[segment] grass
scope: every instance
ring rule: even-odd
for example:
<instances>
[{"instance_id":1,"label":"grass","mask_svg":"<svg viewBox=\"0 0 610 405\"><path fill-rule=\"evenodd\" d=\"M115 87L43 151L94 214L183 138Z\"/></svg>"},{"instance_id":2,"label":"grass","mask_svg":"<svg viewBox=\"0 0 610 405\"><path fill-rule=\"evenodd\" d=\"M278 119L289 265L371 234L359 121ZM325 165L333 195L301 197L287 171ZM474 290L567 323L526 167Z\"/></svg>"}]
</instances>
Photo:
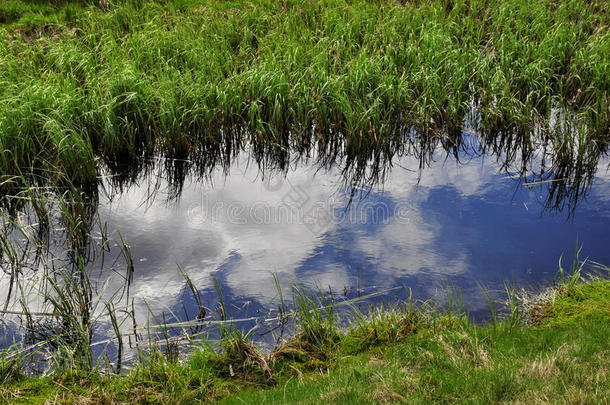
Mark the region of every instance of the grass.
<instances>
[{"instance_id":1,"label":"grass","mask_svg":"<svg viewBox=\"0 0 610 405\"><path fill-rule=\"evenodd\" d=\"M92 1L40 1L9 0L0 6L0 176L33 169L65 172L76 183L94 182L101 166L121 172L130 163L140 165L143 158L159 155L190 160L199 168L226 161L244 145L250 145L258 158L285 162L287 152L306 153L314 148L324 155L345 155L349 164L359 166L374 158L390 157L422 139L457 146L465 121L481 129L488 150L520 145L528 156L538 141L548 146L568 170L564 177L583 176L574 170L575 162L594 160L607 148L609 122L610 46L608 7L606 1L492 1L474 0L421 2L345 0L277 1L115 0L106 8Z\"/></svg>"},{"instance_id":2,"label":"grass","mask_svg":"<svg viewBox=\"0 0 610 405\"><path fill-rule=\"evenodd\" d=\"M0 357L0 375L4 382L0 390L0 398L9 403L46 403L50 401L65 403L184 403L205 402L236 403L309 403L316 402L361 403L500 402L533 403L604 403L610 395L610 341L606 338L610 332L610 280L599 278L578 282L561 282L522 308L529 320L516 326L511 311L503 318L488 324L476 325L451 301L447 310L439 311L428 302L416 305L410 300L401 307L378 308L357 319L343 334L337 327L329 304L318 294L313 295L295 290L297 329L293 337L266 354L249 341L247 335L228 325L216 350L204 342L183 361L160 350L153 350L122 375L110 374L102 376L98 370L79 367L65 368L43 377L25 377L7 356Z\"/></svg>"}]
</instances>

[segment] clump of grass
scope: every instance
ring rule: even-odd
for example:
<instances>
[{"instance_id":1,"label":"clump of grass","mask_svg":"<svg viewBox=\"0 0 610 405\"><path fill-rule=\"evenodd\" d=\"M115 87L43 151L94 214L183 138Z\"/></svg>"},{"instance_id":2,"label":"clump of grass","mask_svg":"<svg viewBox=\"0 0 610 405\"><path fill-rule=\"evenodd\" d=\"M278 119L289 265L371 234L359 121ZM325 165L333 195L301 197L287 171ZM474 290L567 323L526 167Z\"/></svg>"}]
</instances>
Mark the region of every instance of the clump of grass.
<instances>
[{"instance_id":1,"label":"clump of grass","mask_svg":"<svg viewBox=\"0 0 610 405\"><path fill-rule=\"evenodd\" d=\"M580 285L583 280L583 270L587 260L580 260L581 247L577 243L574 250L573 257L569 270L565 270L562 264L562 258L559 259L558 268L555 278L555 286L538 295L531 297L525 296L521 297L522 305L525 308L524 315L530 323L535 324L544 323L547 318L551 317L555 302L561 299L578 295L580 290Z\"/></svg>"},{"instance_id":2,"label":"clump of grass","mask_svg":"<svg viewBox=\"0 0 610 405\"><path fill-rule=\"evenodd\" d=\"M25 356L21 355L18 353L13 353L9 350L2 350L0 353L0 385L9 384L14 381L18 380L24 377L23 370L23 365Z\"/></svg>"},{"instance_id":3,"label":"clump of grass","mask_svg":"<svg viewBox=\"0 0 610 405\"><path fill-rule=\"evenodd\" d=\"M557 287L561 290L561 294L568 294L582 281L582 272L584 265L585 267L586 260L582 261L580 259L580 253L582 248L578 246L577 242L574 252L572 263L568 272L565 271L562 265L562 258L560 258L556 278Z\"/></svg>"},{"instance_id":4,"label":"clump of grass","mask_svg":"<svg viewBox=\"0 0 610 405\"><path fill-rule=\"evenodd\" d=\"M91 345L94 303L93 292L90 282L81 263L76 272L65 270L59 272L59 279L48 275L47 280L51 288L45 296L45 300L50 303L52 310L51 312L55 314L60 326L58 329L50 331L47 339L51 340L56 349L61 353L56 357L59 361L58 366L62 368L76 368L88 370L93 368L94 360L90 349Z\"/></svg>"},{"instance_id":5,"label":"clump of grass","mask_svg":"<svg viewBox=\"0 0 610 405\"><path fill-rule=\"evenodd\" d=\"M245 335L240 331L234 328L229 335L225 335L221 341L221 347L223 351L222 361L227 367L225 371L226 375L232 377L236 377L248 381L256 381L265 384L273 384L275 380L267 359L254 344L248 341L248 334Z\"/></svg>"},{"instance_id":6,"label":"clump of grass","mask_svg":"<svg viewBox=\"0 0 610 405\"><path fill-rule=\"evenodd\" d=\"M373 308L369 308L366 315L362 314L355 308L357 312L356 325L347 335L343 344L348 347L350 343L355 346L353 350L359 351L372 346L377 346L397 343L417 333L421 326L430 319L425 312L430 309L427 302L423 303L417 308L410 295L405 304L394 307L381 305Z\"/></svg>"},{"instance_id":7,"label":"clump of grass","mask_svg":"<svg viewBox=\"0 0 610 405\"><path fill-rule=\"evenodd\" d=\"M298 339L317 348L328 348L333 346L339 339L340 335L336 323L336 317L334 305L325 295L322 291L318 291L317 295L309 293L298 287L294 287L293 292L294 292L293 299L297 313L296 318L299 330L298 335Z\"/></svg>"},{"instance_id":8,"label":"clump of grass","mask_svg":"<svg viewBox=\"0 0 610 405\"><path fill-rule=\"evenodd\" d=\"M154 403L163 403L171 402L186 403L211 396L208 390L208 382L205 375L196 367L197 359L201 358L203 352L199 352L192 358L192 364L169 360L161 351L154 349L149 353L142 356L130 373L130 378L119 387L127 392L113 392L114 399L120 401L150 401ZM195 374L193 370L198 370Z\"/></svg>"}]
</instances>

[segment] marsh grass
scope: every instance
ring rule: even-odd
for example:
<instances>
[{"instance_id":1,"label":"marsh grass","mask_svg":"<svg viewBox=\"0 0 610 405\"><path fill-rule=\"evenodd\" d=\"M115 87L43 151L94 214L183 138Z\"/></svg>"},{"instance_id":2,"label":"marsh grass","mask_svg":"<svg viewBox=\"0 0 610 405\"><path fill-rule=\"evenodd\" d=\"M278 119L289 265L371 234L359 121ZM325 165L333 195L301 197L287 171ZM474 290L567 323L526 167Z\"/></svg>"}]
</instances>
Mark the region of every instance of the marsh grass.
<instances>
[{"instance_id":1,"label":"marsh grass","mask_svg":"<svg viewBox=\"0 0 610 405\"><path fill-rule=\"evenodd\" d=\"M296 316L300 339L316 347L322 348L332 346L338 339L338 334L337 323L334 305L326 295L320 291L315 295L297 287L293 288L293 298L296 312Z\"/></svg>"},{"instance_id":2,"label":"marsh grass","mask_svg":"<svg viewBox=\"0 0 610 405\"><path fill-rule=\"evenodd\" d=\"M12 312L22 317L22 340L19 344L20 349L31 356L32 363L22 362L28 368L42 366L41 374L70 371L97 372L104 368L111 369L112 363L105 356L105 351L101 354L95 352L93 339L94 331L103 320L107 319L115 335L117 355L112 372L120 372L122 366L123 348L123 330L122 325L132 314L123 308L117 309L114 302L115 297L119 296L119 291L107 297L106 284L98 285L91 281L89 272L82 259L75 265L67 265L60 267L44 268L44 263L38 271L42 272L40 283L33 282L31 287L26 287L28 275L23 275L24 281L15 281L21 294L18 300L21 309L20 313ZM31 308L32 304L38 307L34 312Z\"/></svg>"},{"instance_id":3,"label":"marsh grass","mask_svg":"<svg viewBox=\"0 0 610 405\"><path fill-rule=\"evenodd\" d=\"M115 292L106 291L107 283L98 283L91 280L92 265L106 252L109 242L104 227L96 223L95 205L85 193L60 174L55 174L58 181L54 187L20 184L15 195L8 199L17 203L2 210L2 231L0 235L2 250L1 270L10 274L9 290L5 297L3 314L18 317L12 320L20 330L22 339L11 352L20 353L20 368L35 373L48 373L77 371L96 372L104 368L103 360L107 360L106 368L111 369L111 362L94 351L93 334L103 317L107 317L117 340L118 351L113 372L122 368L123 344L122 326L131 315L128 309L114 305L128 292L133 264L126 244L119 245L119 259L124 256L126 268L125 286ZM100 228L101 238L97 243L91 235L94 228ZM23 182L24 176L6 181L14 183ZM116 270L119 266L116 261L108 268Z\"/></svg>"},{"instance_id":4,"label":"marsh grass","mask_svg":"<svg viewBox=\"0 0 610 405\"><path fill-rule=\"evenodd\" d=\"M177 195L191 170L203 177L215 167L226 168L244 148L264 167L285 170L297 155L325 167L340 163L349 185L382 181L394 158L412 153L424 168L438 147L457 157L473 131L480 141L479 152L494 154L503 169L531 175L531 160L540 154L550 167L531 182L548 182L548 206L573 205L588 189L598 161L607 151L610 116L610 44L608 6L604 1L439 1L421 2L315 1L112 1L105 8L91 2L9 0L0 3L0 191L7 210L0 239L4 270L11 272L11 286L19 286L25 272L46 265L46 310L31 312L22 287L8 293L22 298L22 315L34 341L50 342L55 374L38 380L20 378L24 356L1 355L2 399L36 396L43 402L59 393L63 401L186 402L212 400L360 402L430 401L521 401L539 392L546 398L585 402L608 397L607 338L607 282L581 284L580 261L566 271L560 263L557 288L529 306L519 302L514 286L506 284L507 310L497 312L491 299L492 327L474 326L463 309L460 290L448 288L446 307L409 302L403 307L382 307L351 315L358 320L348 332L339 327L337 307L331 294L294 289L292 313L278 284L280 333L274 348L266 354L251 341L251 334L233 324L217 281L219 343L204 345L185 361L173 329L196 335L207 313L194 285L183 272L200 310L196 321L173 325L174 314L155 316L146 351L133 315L97 298L85 267L101 253L90 245L100 174L107 172L119 188L151 170L160 158ZM118 347L117 359L104 380L92 354L92 331L101 313L109 317ZM49 230L58 218L65 235L69 257L64 267L45 259ZM123 324L131 318L140 356L133 369L122 378L111 375L122 370ZM571 366L560 345L582 345L581 362ZM128 246L121 238L127 285L134 267ZM15 214L28 204L37 227L25 226ZM11 231L31 242L16 244ZM522 328L524 319L543 330ZM554 381L550 394L540 381ZM523 359L545 352L533 364ZM54 388L41 388L53 378L57 379Z\"/></svg>"},{"instance_id":5,"label":"marsh grass","mask_svg":"<svg viewBox=\"0 0 610 405\"><path fill-rule=\"evenodd\" d=\"M8 384L23 377L23 366L26 361L27 363L27 356L14 354L14 349L8 348L10 349L3 349L0 353L0 385Z\"/></svg>"},{"instance_id":6,"label":"marsh grass","mask_svg":"<svg viewBox=\"0 0 610 405\"><path fill-rule=\"evenodd\" d=\"M565 1L551 4L545 1L374 2L360 1L279 2L262 0L233 2L163 1L115 1L108 11L83 3L30 3L13 0L0 6L12 23L0 26L0 150L0 175L11 175L32 169L65 172L76 185L95 181L101 167L125 174L125 166L140 167L152 155L190 161L201 172L211 165L224 164L246 144L259 161L269 160L285 168L291 152L307 155L315 149L324 164L344 156L347 171L359 172L369 164L380 165L423 139L422 162L433 143L440 143L450 151L458 147L465 122L475 127L490 150L529 155L542 143L555 157L556 178L568 178L579 184L607 147L609 122L609 48L608 11L605 2ZM185 166L169 162L168 171L179 178ZM571 182L557 185L559 197L569 191ZM25 13L10 11L17 8L31 10Z\"/></svg>"},{"instance_id":7,"label":"marsh grass","mask_svg":"<svg viewBox=\"0 0 610 405\"><path fill-rule=\"evenodd\" d=\"M597 298L599 293L603 294L603 288L608 286L607 278L609 269L605 266L596 264L592 266L594 271L586 275L584 270L587 263L587 259L581 261L580 254L582 247L576 244L574 249L573 258L568 271L563 267L562 258L559 259L558 268L554 281L554 286L538 294L519 294L520 307L524 308L524 320L533 325L544 324L555 321L562 321L564 317L572 317L576 314L561 314L562 305L556 305L557 302L568 302L574 304L581 300L585 300L585 295L591 295ZM598 292L594 286L593 291L587 291L586 282L593 280L596 287L602 287ZM590 312L590 308L581 308L581 316L586 317Z\"/></svg>"},{"instance_id":8,"label":"marsh grass","mask_svg":"<svg viewBox=\"0 0 610 405\"><path fill-rule=\"evenodd\" d=\"M354 345L352 350L359 352L367 348L380 345L397 343L417 333L419 328L426 322L426 317L425 304L417 309L411 302L404 307L380 306L368 309L367 314L361 314L353 329L344 343L345 346Z\"/></svg>"}]
</instances>

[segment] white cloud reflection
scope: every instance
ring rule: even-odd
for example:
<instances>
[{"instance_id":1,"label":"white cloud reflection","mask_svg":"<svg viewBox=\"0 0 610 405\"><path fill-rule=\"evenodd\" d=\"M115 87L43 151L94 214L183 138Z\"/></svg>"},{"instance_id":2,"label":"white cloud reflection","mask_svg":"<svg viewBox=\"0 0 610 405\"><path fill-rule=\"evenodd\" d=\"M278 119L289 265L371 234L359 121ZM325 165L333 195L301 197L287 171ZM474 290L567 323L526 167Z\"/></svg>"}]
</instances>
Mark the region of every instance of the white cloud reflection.
<instances>
[{"instance_id":1,"label":"white cloud reflection","mask_svg":"<svg viewBox=\"0 0 610 405\"><path fill-rule=\"evenodd\" d=\"M146 187L134 187L102 209L102 215L112 229L119 229L132 248L137 265L130 294L137 299L146 299L154 312L176 307L184 282L174 263L179 263L199 288L210 288L212 275L217 275L234 296L251 297L264 302L277 294L271 275L276 272L285 288L294 282L330 286L335 290L351 287L355 278L342 262L320 261L321 268L302 269L303 264L317 254L317 250L329 244L341 244L331 236L350 229L350 224L327 222L321 231L302 220L309 208L317 205L328 207L328 201L345 204L335 172L317 172L303 167L289 173L286 178L278 177L263 182L254 166L244 170L233 168L227 178L220 174L213 181L214 186L195 184L186 185L178 203L164 203L162 198L155 199L150 206L141 205L147 196ZM425 201L429 190L439 187L452 187L462 196L471 196L492 185L496 168L484 160L468 165L458 165L450 161L426 169L418 184L417 162L404 159L393 171L381 190L374 190L368 198L378 197L392 203L408 202L409 210L404 220L398 221L392 217L365 226L370 231L358 233L350 246L334 246L340 249L354 251L371 258L374 268L362 270L377 274L379 285L393 287L404 275L415 275L424 267L450 276L468 271L468 255L464 252L457 252L450 258L435 249L434 242L444 225L422 216L418 210L420 202ZM287 205L297 210L295 217L279 216L282 220L260 221L266 214L272 216ZM115 289L119 288L122 280L112 281ZM353 209L362 209L356 202Z\"/></svg>"}]
</instances>

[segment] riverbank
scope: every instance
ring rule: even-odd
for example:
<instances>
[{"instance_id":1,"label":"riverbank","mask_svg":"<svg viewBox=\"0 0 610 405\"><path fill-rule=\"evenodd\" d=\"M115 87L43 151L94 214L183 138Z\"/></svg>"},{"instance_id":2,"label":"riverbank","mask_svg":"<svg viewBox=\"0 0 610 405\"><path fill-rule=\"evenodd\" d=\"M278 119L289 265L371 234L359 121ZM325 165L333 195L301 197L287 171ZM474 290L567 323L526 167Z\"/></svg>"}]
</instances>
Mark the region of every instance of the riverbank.
<instances>
[{"instance_id":1,"label":"riverbank","mask_svg":"<svg viewBox=\"0 0 610 405\"><path fill-rule=\"evenodd\" d=\"M513 293L509 293L510 303L507 316L483 325L476 325L454 305L439 313L423 306L404 306L401 310L381 309L354 323L347 333L341 333L334 323L329 308L314 311L310 305L302 306L298 316L299 334L269 354L263 354L237 330L226 330L219 352L203 346L185 360L177 360L159 351L144 360L124 375L101 377L99 371L62 371L48 377L28 378L18 374L10 361L0 361L0 398L7 403L183 403L218 401L224 403L312 403L317 401L344 403L422 403L454 401L495 402L604 403L610 395L610 281L594 279L579 284L567 281L539 296L535 302L517 305Z\"/></svg>"},{"instance_id":2,"label":"riverbank","mask_svg":"<svg viewBox=\"0 0 610 405\"><path fill-rule=\"evenodd\" d=\"M11 0L0 3L0 150L0 176L34 173L52 181L54 172L66 173L75 184L95 181L102 162L112 170L154 156L188 159L203 166L230 158L243 144L252 145L256 153L283 163L287 153L331 152L361 164L373 158L390 157L415 142L435 140L459 148L462 126L477 127L491 150L520 146L525 149L516 155L529 156L538 141L555 154L555 165L587 163L606 149L610 119L610 36L608 10L606 1L444 1L416 2L388 1L246 1L151 0L99 2L95 1L36 1Z\"/></svg>"}]
</instances>

